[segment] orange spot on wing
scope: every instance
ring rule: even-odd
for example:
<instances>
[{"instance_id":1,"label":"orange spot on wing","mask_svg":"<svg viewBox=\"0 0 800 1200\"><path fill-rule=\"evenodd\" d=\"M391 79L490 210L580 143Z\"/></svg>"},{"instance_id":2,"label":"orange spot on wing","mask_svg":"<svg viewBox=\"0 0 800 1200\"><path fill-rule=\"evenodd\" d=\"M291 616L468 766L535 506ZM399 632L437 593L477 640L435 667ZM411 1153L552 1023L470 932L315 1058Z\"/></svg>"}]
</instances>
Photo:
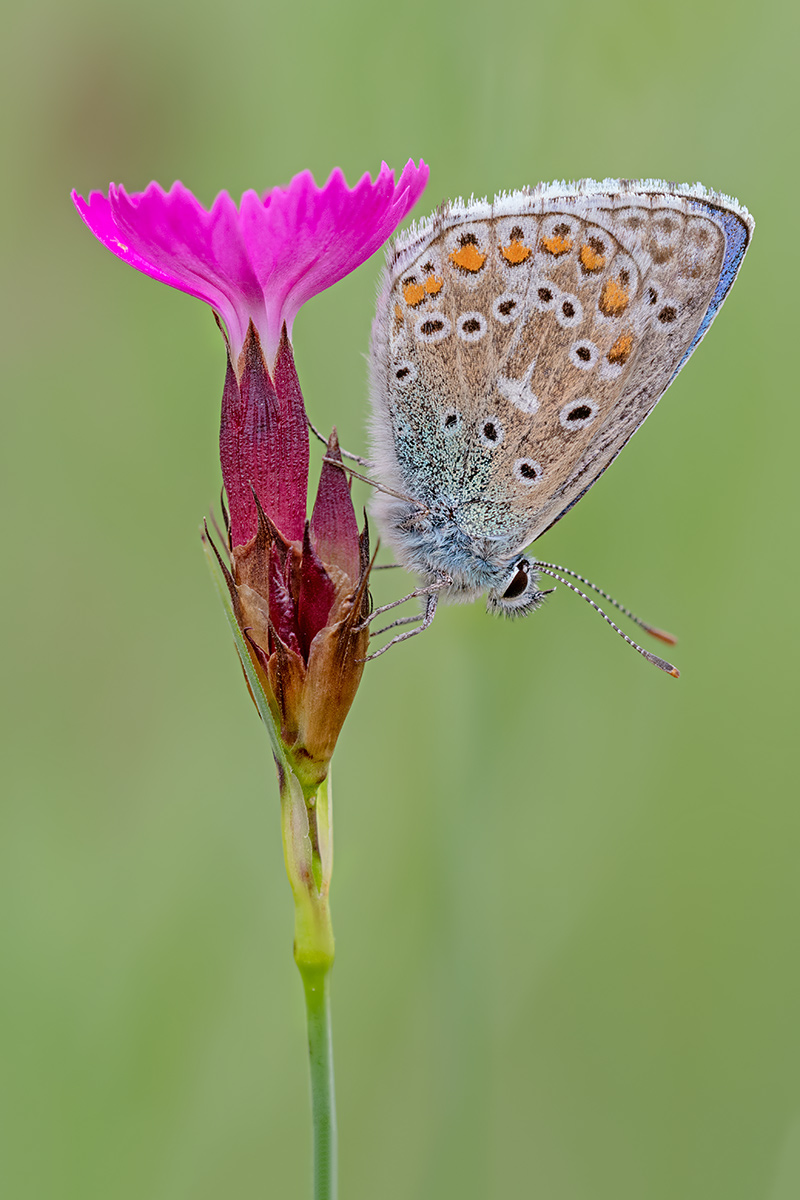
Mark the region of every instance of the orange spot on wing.
<instances>
[{"instance_id":1,"label":"orange spot on wing","mask_svg":"<svg viewBox=\"0 0 800 1200\"><path fill-rule=\"evenodd\" d=\"M517 265L523 262L530 256L532 252L531 248L525 245L518 239L512 238L508 246L500 248L501 256L511 265Z\"/></svg>"},{"instance_id":2,"label":"orange spot on wing","mask_svg":"<svg viewBox=\"0 0 800 1200\"><path fill-rule=\"evenodd\" d=\"M486 255L481 253L474 243L468 242L449 255L450 260L461 269L471 273L476 273L481 270L486 260Z\"/></svg>"},{"instance_id":3,"label":"orange spot on wing","mask_svg":"<svg viewBox=\"0 0 800 1200\"><path fill-rule=\"evenodd\" d=\"M430 275L425 282L425 289L428 294L433 295L437 295L442 289L444 282L443 280L438 278L434 275Z\"/></svg>"},{"instance_id":4,"label":"orange spot on wing","mask_svg":"<svg viewBox=\"0 0 800 1200\"><path fill-rule=\"evenodd\" d=\"M541 249L556 257L569 252L572 248L573 243L571 238L555 233L551 236L542 238L540 242Z\"/></svg>"},{"instance_id":5,"label":"orange spot on wing","mask_svg":"<svg viewBox=\"0 0 800 1200\"><path fill-rule=\"evenodd\" d=\"M630 297L627 287L618 279L608 279L603 286L599 302L599 309L605 316L620 316L628 306Z\"/></svg>"},{"instance_id":6,"label":"orange spot on wing","mask_svg":"<svg viewBox=\"0 0 800 1200\"><path fill-rule=\"evenodd\" d=\"M410 307L415 307L421 303L426 295L425 285L414 283L408 283L403 286L403 295L406 302Z\"/></svg>"},{"instance_id":7,"label":"orange spot on wing","mask_svg":"<svg viewBox=\"0 0 800 1200\"><path fill-rule=\"evenodd\" d=\"M579 254L579 260L582 267L588 272L594 272L602 269L606 261L606 256L587 243L581 246Z\"/></svg>"},{"instance_id":8,"label":"orange spot on wing","mask_svg":"<svg viewBox=\"0 0 800 1200\"><path fill-rule=\"evenodd\" d=\"M633 335L629 330L618 337L606 356L609 363L613 365L622 365L629 359L633 346Z\"/></svg>"},{"instance_id":9,"label":"orange spot on wing","mask_svg":"<svg viewBox=\"0 0 800 1200\"><path fill-rule=\"evenodd\" d=\"M395 320L400 324L402 324L404 319L403 310L399 304L395 304L394 311Z\"/></svg>"}]
</instances>

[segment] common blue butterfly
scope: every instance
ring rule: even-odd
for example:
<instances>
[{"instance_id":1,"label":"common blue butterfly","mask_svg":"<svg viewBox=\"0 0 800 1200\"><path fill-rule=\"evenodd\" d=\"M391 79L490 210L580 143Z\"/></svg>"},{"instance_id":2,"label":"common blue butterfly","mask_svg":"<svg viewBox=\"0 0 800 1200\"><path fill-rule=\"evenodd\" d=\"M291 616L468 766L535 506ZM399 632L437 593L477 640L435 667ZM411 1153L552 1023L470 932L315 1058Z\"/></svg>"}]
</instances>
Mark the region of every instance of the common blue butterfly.
<instances>
[{"instance_id":1,"label":"common blue butterfly","mask_svg":"<svg viewBox=\"0 0 800 1200\"><path fill-rule=\"evenodd\" d=\"M610 179L538 186L478 202L447 204L391 242L372 336L373 470L379 486L374 507L378 523L401 564L421 577L424 613L393 624L422 623L388 643L412 636L432 622L438 598L465 602L487 592L489 610L510 615L529 613L541 603L540 575L551 575L579 592L556 568L522 552L583 497L643 422L705 334L736 277L753 230L753 218L736 201L700 186ZM625 638L657 665L677 675L675 668Z\"/></svg>"}]
</instances>

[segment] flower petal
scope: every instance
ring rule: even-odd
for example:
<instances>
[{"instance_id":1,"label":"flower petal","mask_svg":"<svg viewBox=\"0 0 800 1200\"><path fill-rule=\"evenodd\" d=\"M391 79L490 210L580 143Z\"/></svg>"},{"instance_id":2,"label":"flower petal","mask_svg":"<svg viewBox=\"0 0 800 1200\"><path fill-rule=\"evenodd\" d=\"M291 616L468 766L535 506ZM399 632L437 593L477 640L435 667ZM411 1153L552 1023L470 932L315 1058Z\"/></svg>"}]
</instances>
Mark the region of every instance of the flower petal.
<instances>
[{"instance_id":1,"label":"flower petal","mask_svg":"<svg viewBox=\"0 0 800 1200\"><path fill-rule=\"evenodd\" d=\"M296 176L286 189L276 187L261 200L252 191L243 195L241 210L242 229L249 256L263 290L269 326L268 362L276 336L285 321L290 337L294 319L301 306L319 292L333 285L371 256L388 238L422 194L429 174L427 164L409 161L396 185L393 171L384 162L374 182L366 173L351 190L338 167L321 188L308 170Z\"/></svg>"},{"instance_id":2,"label":"flower petal","mask_svg":"<svg viewBox=\"0 0 800 1200\"><path fill-rule=\"evenodd\" d=\"M251 319L259 333L270 366L275 359L284 322L290 335L293 321L302 304L355 269L384 243L421 195L429 174L427 164L408 161L396 185L393 172L384 162L373 184L368 173L350 190L340 169L319 188L308 170L296 176L286 188L277 187L261 198L253 190L244 193L239 210L227 192L220 192L209 211L178 181L167 193L154 181L144 192L128 195L122 187L111 184L108 196L92 191L87 202L74 191L71 197L88 227L109 250L144 273L208 302L225 322L236 366Z\"/></svg>"},{"instance_id":3,"label":"flower petal","mask_svg":"<svg viewBox=\"0 0 800 1200\"><path fill-rule=\"evenodd\" d=\"M242 347L251 318L258 329L266 324L263 294L249 261L241 234L239 213L228 192L221 192L208 212L179 181L167 193L155 181L143 192L128 196L124 188L111 184L107 196L93 191L86 202L74 191L71 196L87 226L107 248L131 265L158 280L206 301L223 318L237 358Z\"/></svg>"}]
</instances>

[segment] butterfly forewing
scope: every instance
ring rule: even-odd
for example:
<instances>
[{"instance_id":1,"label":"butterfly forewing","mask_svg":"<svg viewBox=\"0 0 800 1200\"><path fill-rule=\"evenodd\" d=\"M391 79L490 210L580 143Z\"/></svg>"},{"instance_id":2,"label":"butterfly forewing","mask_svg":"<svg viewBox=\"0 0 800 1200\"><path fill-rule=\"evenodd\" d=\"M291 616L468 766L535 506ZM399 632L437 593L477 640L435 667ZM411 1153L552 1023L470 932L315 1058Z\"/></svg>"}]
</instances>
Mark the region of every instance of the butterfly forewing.
<instances>
[{"instance_id":1,"label":"butterfly forewing","mask_svg":"<svg viewBox=\"0 0 800 1200\"><path fill-rule=\"evenodd\" d=\"M376 330L375 367L389 430L393 482L425 502L451 497L466 533L487 538L515 537L522 546L543 532L593 483L649 413L704 332L734 278L750 232L749 217L734 206L704 200L695 193L635 191L634 185L620 193L576 192L562 196L518 193L489 204L443 210L415 239L406 237L390 267Z\"/></svg>"}]
</instances>

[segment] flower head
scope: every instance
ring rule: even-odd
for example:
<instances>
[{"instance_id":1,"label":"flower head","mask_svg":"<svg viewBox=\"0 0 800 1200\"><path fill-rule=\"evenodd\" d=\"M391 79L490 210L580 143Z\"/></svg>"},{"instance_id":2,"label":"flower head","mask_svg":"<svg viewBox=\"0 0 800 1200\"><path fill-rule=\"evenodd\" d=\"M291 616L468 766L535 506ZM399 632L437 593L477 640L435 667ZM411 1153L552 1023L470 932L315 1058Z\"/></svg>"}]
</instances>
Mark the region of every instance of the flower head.
<instances>
[{"instance_id":1,"label":"flower head","mask_svg":"<svg viewBox=\"0 0 800 1200\"><path fill-rule=\"evenodd\" d=\"M409 160L396 183L394 172L384 163L374 181L366 173L351 190L338 168L321 188L308 170L296 175L286 188L277 187L260 197L253 189L245 192L238 207L226 191L221 192L208 210L178 181L166 192L154 181L141 193L126 194L124 188L111 184L107 194L91 192L87 201L73 191L74 204L93 233L113 253L146 274L208 302L226 327L235 368L244 345L251 320L258 333L268 365L273 364L285 323L290 338L295 316L304 302L350 273L383 244L419 198L429 177L427 165Z\"/></svg>"},{"instance_id":2,"label":"flower head","mask_svg":"<svg viewBox=\"0 0 800 1200\"><path fill-rule=\"evenodd\" d=\"M73 192L73 201L87 225L106 247L138 270L208 302L227 331L228 363L222 403L220 459L228 507L226 546L217 554L244 647L265 698L286 761L304 789L319 787L360 679L369 636L367 628L369 560L367 530L359 532L335 432L331 435L311 519L307 519L308 425L290 342L292 322L303 303L356 268L388 238L422 193L429 174L426 164L408 161L398 181L385 163L374 181L366 174L351 190L339 169L319 188L308 170L262 196L248 190L237 207L227 192L220 192L209 211L179 182L166 192L156 182L134 195L113 184L106 195L93 191L87 201Z\"/></svg>"}]
</instances>

